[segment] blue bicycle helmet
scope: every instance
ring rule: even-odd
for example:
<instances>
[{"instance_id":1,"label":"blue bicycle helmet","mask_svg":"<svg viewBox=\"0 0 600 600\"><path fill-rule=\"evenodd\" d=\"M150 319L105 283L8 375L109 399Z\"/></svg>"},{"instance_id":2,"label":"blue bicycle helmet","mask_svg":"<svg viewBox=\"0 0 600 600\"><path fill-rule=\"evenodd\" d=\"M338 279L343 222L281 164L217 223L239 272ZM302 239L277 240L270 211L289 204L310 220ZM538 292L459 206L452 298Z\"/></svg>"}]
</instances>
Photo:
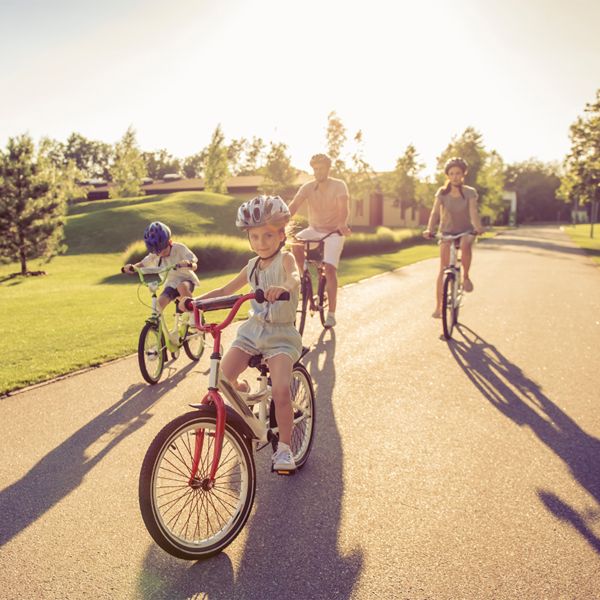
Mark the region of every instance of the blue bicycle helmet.
<instances>
[{"instance_id":1,"label":"blue bicycle helmet","mask_svg":"<svg viewBox=\"0 0 600 600\"><path fill-rule=\"evenodd\" d=\"M162 222L156 221L147 226L144 233L144 241L149 252L154 254L158 254L168 246L171 236L171 231L169 227Z\"/></svg>"}]
</instances>

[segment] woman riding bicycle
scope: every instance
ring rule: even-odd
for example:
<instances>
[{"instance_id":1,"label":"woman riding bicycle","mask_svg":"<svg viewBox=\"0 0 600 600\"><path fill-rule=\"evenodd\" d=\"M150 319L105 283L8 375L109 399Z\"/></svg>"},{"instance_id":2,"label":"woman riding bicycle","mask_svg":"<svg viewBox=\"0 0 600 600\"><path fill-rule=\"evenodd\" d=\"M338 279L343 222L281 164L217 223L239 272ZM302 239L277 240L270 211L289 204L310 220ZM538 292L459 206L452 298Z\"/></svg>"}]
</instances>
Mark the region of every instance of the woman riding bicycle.
<instances>
[{"instance_id":1,"label":"woman riding bicycle","mask_svg":"<svg viewBox=\"0 0 600 600\"><path fill-rule=\"evenodd\" d=\"M233 294L248 283L254 291L259 288L264 290L267 302L262 304L252 301L251 318L238 328L237 335L231 347L226 353L221 364L223 374L242 395L250 393L249 384L244 380L239 382L238 377L247 368L250 356L262 354L269 367L276 421L279 428L279 441L277 449L272 458L274 471L287 470L292 472L296 468L290 447L293 424L293 414L290 388L294 363L300 358L302 347L301 337L294 325L299 295L299 276L295 260L291 253L282 251L286 240L285 227L290 219L290 212L284 201L278 196L259 196L239 206L236 222L236 227L247 232L250 245L257 256L251 259L235 278L222 287L203 295L198 299L206 299ZM290 301L275 302L283 292L290 292Z\"/></svg>"},{"instance_id":2,"label":"woman riding bicycle","mask_svg":"<svg viewBox=\"0 0 600 600\"><path fill-rule=\"evenodd\" d=\"M462 256L463 282L463 289L467 292L473 291L473 284L469 276L472 259L472 246L475 236L471 233L480 234L484 232L478 212L478 194L474 188L464 185L464 179L468 169L466 161L459 157L453 157L448 160L443 168L447 178L447 183L436 192L435 199L427 227L423 234L428 239L434 237L433 231L439 222L441 235L450 235L467 234L460 238ZM436 318L441 318L442 304L442 286L444 269L448 266L450 255L450 245L452 241L442 241L440 245L440 268L437 280L436 291L436 306L432 316Z\"/></svg>"}]
</instances>

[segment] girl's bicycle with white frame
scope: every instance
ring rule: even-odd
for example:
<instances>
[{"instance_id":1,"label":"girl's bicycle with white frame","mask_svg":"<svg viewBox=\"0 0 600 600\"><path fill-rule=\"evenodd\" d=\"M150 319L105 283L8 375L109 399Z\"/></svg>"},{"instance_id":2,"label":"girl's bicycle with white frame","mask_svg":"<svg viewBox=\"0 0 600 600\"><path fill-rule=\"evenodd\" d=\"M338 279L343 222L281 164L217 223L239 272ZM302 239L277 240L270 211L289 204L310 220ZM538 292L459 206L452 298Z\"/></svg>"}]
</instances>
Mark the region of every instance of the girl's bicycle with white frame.
<instances>
[{"instance_id":1,"label":"girl's bicycle with white frame","mask_svg":"<svg viewBox=\"0 0 600 600\"><path fill-rule=\"evenodd\" d=\"M173 360L177 359L182 347L191 361L198 361L204 352L205 340L205 332L198 330L194 330L191 326L189 314L178 312L176 308L171 327L169 327L163 311L159 311L158 304L157 292L164 283L168 274L172 269L176 269L178 265L172 265L165 267L136 267L132 265L132 269L139 275L140 283L148 288L151 294L151 314L147 319L140 333L138 344L138 362L141 373L146 382L153 385L160 381L168 356L166 352L170 352ZM127 272L122 267L121 272Z\"/></svg>"},{"instance_id":2,"label":"girl's bicycle with white frame","mask_svg":"<svg viewBox=\"0 0 600 600\"><path fill-rule=\"evenodd\" d=\"M441 243L450 242L450 251L449 264L444 270L442 302L442 316L443 334L446 339L451 339L454 327L458 322L458 317L463 295L463 285L461 263L459 252L462 237L467 236L475 236L474 232L469 231L454 235L448 234L441 234L437 236Z\"/></svg>"},{"instance_id":3,"label":"girl's bicycle with white frame","mask_svg":"<svg viewBox=\"0 0 600 600\"><path fill-rule=\"evenodd\" d=\"M259 370L259 390L253 393L239 393L231 383L220 375L221 349L221 333L232 321L242 304L249 300L265 301L262 289L253 293L202 300L186 299L186 309L193 309L195 323L199 330L211 334L213 341L208 390L201 402L189 405L195 409L180 416L165 426L157 435L149 447L142 465L139 483L139 503L145 525L155 542L164 550L175 557L191 560L204 559L219 553L234 540L244 527L252 508L256 486L254 451L270 446L275 449L279 440L268 366L261 355L251 357L248 365ZM290 447L298 470L302 469L308 459L314 437L316 422L314 389L311 378L305 367L298 361L293 366L291 386L293 413L293 427ZM201 311L231 309L224 322L203 324ZM295 473L280 471L282 475ZM303 348L302 357L309 349Z\"/></svg>"}]
</instances>

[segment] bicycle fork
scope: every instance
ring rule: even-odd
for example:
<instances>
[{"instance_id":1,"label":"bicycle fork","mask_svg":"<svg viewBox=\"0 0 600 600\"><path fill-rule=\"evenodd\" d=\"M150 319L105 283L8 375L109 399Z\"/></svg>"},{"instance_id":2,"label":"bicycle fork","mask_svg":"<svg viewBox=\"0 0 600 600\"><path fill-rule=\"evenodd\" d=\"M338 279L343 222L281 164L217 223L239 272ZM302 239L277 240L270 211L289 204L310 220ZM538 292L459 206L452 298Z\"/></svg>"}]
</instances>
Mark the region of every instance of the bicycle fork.
<instances>
[{"instance_id":1,"label":"bicycle fork","mask_svg":"<svg viewBox=\"0 0 600 600\"><path fill-rule=\"evenodd\" d=\"M201 405L214 405L216 409L215 440L213 457L208 478L202 481L203 489L210 490L214 486L215 478L221 456L226 420L225 404L218 391L219 367L221 358L220 347L220 331L216 328L211 330L214 340L213 351L211 358L208 392L201 401ZM204 443L204 430L198 429L195 434L195 439L193 461L188 485L195 486ZM196 323L199 323L195 314Z\"/></svg>"}]
</instances>

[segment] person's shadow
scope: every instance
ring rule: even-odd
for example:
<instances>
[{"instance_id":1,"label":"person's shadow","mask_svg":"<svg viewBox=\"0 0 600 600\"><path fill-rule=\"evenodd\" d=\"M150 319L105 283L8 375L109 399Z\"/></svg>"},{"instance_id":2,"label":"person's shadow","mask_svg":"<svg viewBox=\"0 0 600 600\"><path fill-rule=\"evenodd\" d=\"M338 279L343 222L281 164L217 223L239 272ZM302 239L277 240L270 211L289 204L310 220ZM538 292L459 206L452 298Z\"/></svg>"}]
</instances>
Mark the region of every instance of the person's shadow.
<instances>
[{"instance_id":1,"label":"person's shadow","mask_svg":"<svg viewBox=\"0 0 600 600\"><path fill-rule=\"evenodd\" d=\"M456 361L483 396L494 406L517 425L529 427L533 433L565 463L574 478L596 501L596 505L582 515L551 491L538 489L538 497L552 514L559 519L568 522L600 553L600 538L594 534L589 524L600 516L600 470L597 463L600 458L600 440L588 434L572 419L545 395L540 387L516 365L508 360L496 347L480 337L472 330L464 325L458 325L456 338L448 345Z\"/></svg>"},{"instance_id":2,"label":"person's shadow","mask_svg":"<svg viewBox=\"0 0 600 600\"><path fill-rule=\"evenodd\" d=\"M227 550L213 558L190 565L172 558L154 546L150 547L138 584L138 591L144 598L171 599L188 597L242 599L246 598L327 599L349 598L362 567L362 553L343 556L337 547L343 489L343 460L342 447L333 412L332 397L335 381L335 333L323 330L317 343L304 360L316 387L316 428L312 451L304 468L291 478L270 473L271 446L255 455L258 481L254 508L250 520L234 544L245 544L235 580Z\"/></svg>"},{"instance_id":3,"label":"person's shadow","mask_svg":"<svg viewBox=\"0 0 600 600\"><path fill-rule=\"evenodd\" d=\"M196 363L190 363L169 379L165 379L155 386L140 383L129 386L121 398L68 438L45 456L20 479L0 492L0 513L2 517L0 533L0 546L5 544L77 488L90 470L109 454L118 444L145 424L150 417L148 411L161 397L189 373ZM86 454L87 449L111 431L116 432L102 450L90 458ZM40 415L39 435L43 435L43 419Z\"/></svg>"},{"instance_id":4,"label":"person's shadow","mask_svg":"<svg viewBox=\"0 0 600 600\"><path fill-rule=\"evenodd\" d=\"M292 477L286 478L270 473L270 449L265 449L263 456L257 456L258 485L254 515L250 523L245 548L236 583L237 597L244 598L244 589L253 589L255 598L315 599L320 598L349 598L362 566L362 554L358 552L345 556L338 550L338 540L344 484L343 477L343 450L333 411L332 399L336 381L335 358L335 330L322 330L317 342L303 361L313 379L316 397L316 429L311 454L303 469ZM256 589L256 582L260 582L260 590Z\"/></svg>"}]
</instances>

